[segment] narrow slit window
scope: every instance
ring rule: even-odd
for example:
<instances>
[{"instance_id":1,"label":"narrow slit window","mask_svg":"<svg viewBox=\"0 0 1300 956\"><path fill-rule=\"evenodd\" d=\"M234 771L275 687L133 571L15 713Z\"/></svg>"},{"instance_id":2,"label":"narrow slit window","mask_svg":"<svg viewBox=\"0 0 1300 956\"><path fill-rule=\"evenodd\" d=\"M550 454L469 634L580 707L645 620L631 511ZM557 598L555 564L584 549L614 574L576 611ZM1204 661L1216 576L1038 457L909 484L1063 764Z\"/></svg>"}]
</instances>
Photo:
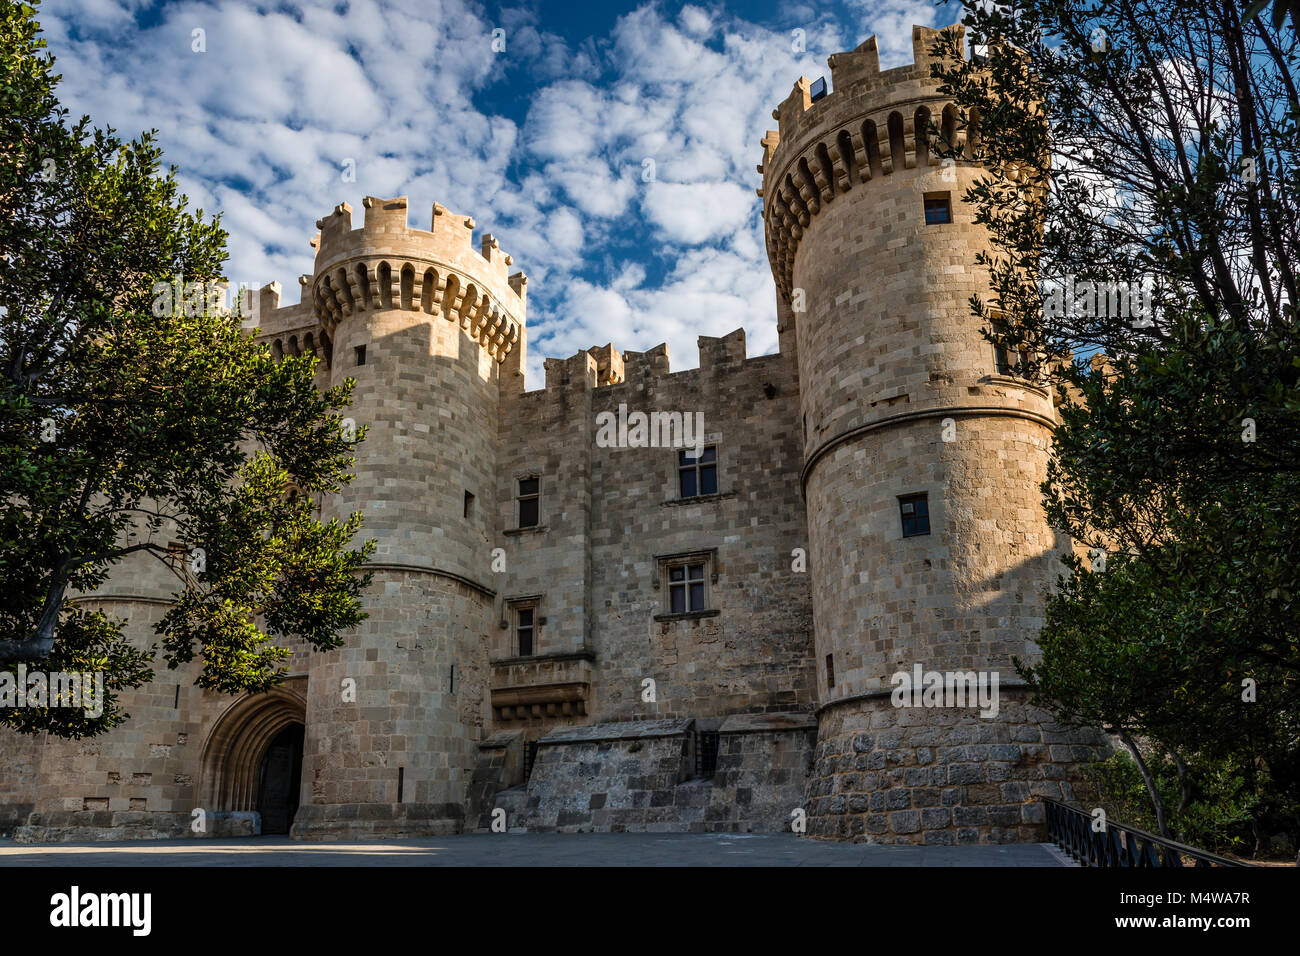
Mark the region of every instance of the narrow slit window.
<instances>
[{"instance_id":1,"label":"narrow slit window","mask_svg":"<svg viewBox=\"0 0 1300 956\"><path fill-rule=\"evenodd\" d=\"M472 517L475 497L470 491L464 491L464 504L463 509L464 517L468 519Z\"/></svg>"},{"instance_id":2,"label":"narrow slit window","mask_svg":"<svg viewBox=\"0 0 1300 956\"><path fill-rule=\"evenodd\" d=\"M825 659L826 687L828 691L833 690L835 683L835 676L833 654L826 654Z\"/></svg>"},{"instance_id":3,"label":"narrow slit window","mask_svg":"<svg viewBox=\"0 0 1300 956\"><path fill-rule=\"evenodd\" d=\"M535 476L518 480L518 519L520 528L533 527L538 526L539 520L540 478Z\"/></svg>"},{"instance_id":4,"label":"narrow slit window","mask_svg":"<svg viewBox=\"0 0 1300 956\"><path fill-rule=\"evenodd\" d=\"M535 609L531 607L517 608L516 615L516 635L518 656L525 657L534 655Z\"/></svg>"},{"instance_id":5,"label":"narrow slit window","mask_svg":"<svg viewBox=\"0 0 1300 956\"><path fill-rule=\"evenodd\" d=\"M366 365L366 346L364 345L354 346L355 362L355 366L362 366Z\"/></svg>"}]
</instances>

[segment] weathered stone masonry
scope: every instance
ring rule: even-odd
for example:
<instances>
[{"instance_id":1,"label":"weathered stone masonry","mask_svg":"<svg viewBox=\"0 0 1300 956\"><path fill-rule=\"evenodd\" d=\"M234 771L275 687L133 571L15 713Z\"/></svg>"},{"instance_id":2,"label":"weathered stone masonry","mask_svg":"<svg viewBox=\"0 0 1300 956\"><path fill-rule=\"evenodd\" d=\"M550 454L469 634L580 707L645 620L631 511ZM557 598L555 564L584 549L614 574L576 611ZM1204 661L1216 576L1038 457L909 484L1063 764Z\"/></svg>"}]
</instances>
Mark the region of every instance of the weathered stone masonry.
<instances>
[{"instance_id":1,"label":"weathered stone masonry","mask_svg":"<svg viewBox=\"0 0 1300 956\"><path fill-rule=\"evenodd\" d=\"M766 238L777 294L779 353L747 357L744 331L699 339L699 368L672 373L666 346L630 353L606 345L545 362L545 388L525 392L527 278L473 221L435 204L426 230L409 226L406 198L365 198L359 226L346 203L318 222L313 273L301 277L301 303L281 306L277 284L257 294L259 336L277 356L315 354L320 387L356 379L351 418L368 428L350 487L320 505L324 518L364 511L366 536L378 540L365 623L328 655L296 647L287 684L273 693L234 700L193 687L194 668L165 672L126 701L132 720L93 742L0 736L0 828L26 840L248 835L296 810L291 834L302 840L438 834L491 826L501 810L511 830L784 830L805 813L809 836L901 843L1005 842L1038 838L1042 795L1072 797L1079 763L1105 747L1096 734L1060 729L1024 703L1010 658L1032 658L1054 555L1070 546L1044 523L1038 497L1056 416L1048 393L1000 368L966 302L987 287L974 258L988 240L959 197L981 169L977 157L942 166L925 133L931 118L952 141L976 147L975 131L937 91L927 58L934 31L914 27L915 64L881 73L873 40L830 59L832 91L815 101L804 78L775 112L760 166ZM683 495L677 447L605 447L596 441L598 415L620 411L702 413L717 483L707 494ZM919 663L927 670L998 671L1002 693L996 719L968 709L892 707L890 675ZM172 591L165 572L136 555L87 600L127 619L130 639L146 645ZM268 786L296 729L302 743L296 802L271 806ZM899 497L926 494L931 532L903 537ZM670 593L689 567L699 588L690 607L674 613ZM927 225L925 202L947 198L951 219ZM202 835L190 828L195 807L210 821Z\"/></svg>"}]
</instances>

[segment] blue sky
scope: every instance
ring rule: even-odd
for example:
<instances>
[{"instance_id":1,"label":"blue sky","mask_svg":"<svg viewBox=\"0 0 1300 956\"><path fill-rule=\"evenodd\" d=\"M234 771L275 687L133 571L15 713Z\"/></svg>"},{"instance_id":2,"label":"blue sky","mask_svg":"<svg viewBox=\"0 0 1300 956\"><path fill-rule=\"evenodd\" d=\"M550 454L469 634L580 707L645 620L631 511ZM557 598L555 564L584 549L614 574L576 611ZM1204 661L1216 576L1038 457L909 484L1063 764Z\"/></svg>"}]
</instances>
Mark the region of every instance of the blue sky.
<instances>
[{"instance_id":1,"label":"blue sky","mask_svg":"<svg viewBox=\"0 0 1300 956\"><path fill-rule=\"evenodd\" d=\"M426 0L262 4L230 0L44 0L38 16L64 79L59 94L67 108L130 136L153 127L192 204L221 215L230 236L229 278L237 282L281 282L286 303L297 301L297 276L311 271L314 222L344 200L359 210L362 196L409 195L411 226L425 228L434 201L473 218L529 276L529 389L542 387L541 360L612 341L620 349L642 350L667 341L674 370L697 366L696 337L746 328L751 356L776 350L774 291L762 241L757 165L771 112L798 77L827 75L826 58L877 34L884 68L911 62L910 27L955 22L960 9L923 0L842 0L832 3L611 3L546 0L521 4ZM195 29L203 29L206 52L192 51ZM493 30L503 31L505 51L493 52ZM356 182L343 181L348 160Z\"/></svg>"}]
</instances>

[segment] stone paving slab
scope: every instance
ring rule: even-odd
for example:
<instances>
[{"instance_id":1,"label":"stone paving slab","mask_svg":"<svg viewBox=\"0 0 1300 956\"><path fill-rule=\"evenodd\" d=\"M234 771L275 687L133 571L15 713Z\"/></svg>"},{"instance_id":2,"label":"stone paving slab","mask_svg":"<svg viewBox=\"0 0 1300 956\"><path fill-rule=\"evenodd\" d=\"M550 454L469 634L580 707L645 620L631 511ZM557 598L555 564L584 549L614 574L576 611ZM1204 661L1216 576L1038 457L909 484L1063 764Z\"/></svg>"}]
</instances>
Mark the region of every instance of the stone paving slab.
<instances>
[{"instance_id":1,"label":"stone paving slab","mask_svg":"<svg viewBox=\"0 0 1300 956\"><path fill-rule=\"evenodd\" d=\"M787 834L564 834L508 833L504 834L469 834L412 840L333 843L303 843L279 836L240 840L181 840L117 843L30 845L0 840L0 866L499 866L732 866L1053 867L1074 865L1051 844L951 846L882 846L820 842Z\"/></svg>"}]
</instances>

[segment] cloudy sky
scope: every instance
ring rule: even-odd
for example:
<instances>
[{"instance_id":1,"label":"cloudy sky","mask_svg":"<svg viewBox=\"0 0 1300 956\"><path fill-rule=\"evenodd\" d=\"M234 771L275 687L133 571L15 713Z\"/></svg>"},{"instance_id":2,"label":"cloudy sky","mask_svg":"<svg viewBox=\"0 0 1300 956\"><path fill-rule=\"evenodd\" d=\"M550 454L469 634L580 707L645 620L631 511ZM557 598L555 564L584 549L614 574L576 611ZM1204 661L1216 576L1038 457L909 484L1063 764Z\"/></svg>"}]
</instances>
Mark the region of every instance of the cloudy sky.
<instances>
[{"instance_id":1,"label":"cloudy sky","mask_svg":"<svg viewBox=\"0 0 1300 956\"><path fill-rule=\"evenodd\" d=\"M759 140L797 76L827 76L826 57L877 34L884 68L911 62L910 26L955 22L960 11L925 0L859 0L729 3L530 2L518 5L448 0L355 0L335 3L153 2L149 0L43 0L38 17L63 79L59 92L65 106L129 137L154 128L191 204L220 215L230 237L229 277L237 282L281 282L287 304L297 299L297 276L311 271L315 221L346 200L360 225L361 197L408 195L411 226L426 229L434 201L473 218L529 276L529 389L542 387L541 360L612 341L619 349L642 350L667 341L675 371L698 365L696 337L746 328L750 355L776 351L774 292L760 231Z\"/></svg>"}]
</instances>

